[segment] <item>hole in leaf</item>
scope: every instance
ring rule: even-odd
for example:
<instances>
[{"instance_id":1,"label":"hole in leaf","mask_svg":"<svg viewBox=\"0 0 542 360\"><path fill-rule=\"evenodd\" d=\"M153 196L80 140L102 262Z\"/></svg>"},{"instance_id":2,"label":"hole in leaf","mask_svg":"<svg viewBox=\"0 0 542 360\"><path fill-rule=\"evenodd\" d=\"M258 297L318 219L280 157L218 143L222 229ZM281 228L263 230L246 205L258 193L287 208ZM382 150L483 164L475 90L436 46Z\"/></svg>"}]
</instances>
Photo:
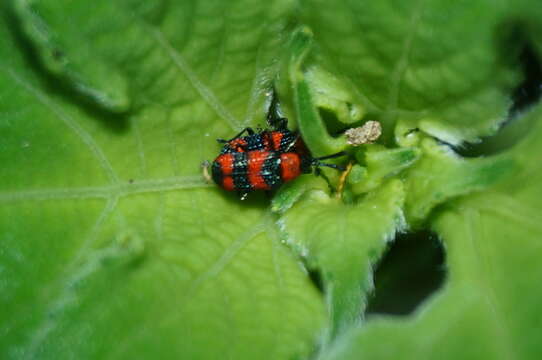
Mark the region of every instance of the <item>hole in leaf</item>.
<instances>
[{"instance_id":1,"label":"hole in leaf","mask_svg":"<svg viewBox=\"0 0 542 360\"><path fill-rule=\"evenodd\" d=\"M521 114L539 101L542 95L542 61L531 46L526 45L521 52L518 60L523 72L523 80L519 86L514 90L511 96L513 103L510 109L507 120L502 124L500 129L497 134L483 138L477 143L467 143L460 147L455 148L456 152L462 156L467 157L478 157L478 156L495 154L511 147L517 143L523 136L527 134L530 128L530 124L522 119Z\"/></svg>"},{"instance_id":2,"label":"hole in leaf","mask_svg":"<svg viewBox=\"0 0 542 360\"><path fill-rule=\"evenodd\" d=\"M323 108L319 108L319 113L328 131L331 136L338 136L344 132L349 127L339 121L336 115L333 111Z\"/></svg>"},{"instance_id":3,"label":"hole in leaf","mask_svg":"<svg viewBox=\"0 0 542 360\"><path fill-rule=\"evenodd\" d=\"M318 290L322 293L324 293L324 286L322 276L320 271L316 269L311 269L307 268L308 273L310 281L311 281Z\"/></svg>"},{"instance_id":4,"label":"hole in leaf","mask_svg":"<svg viewBox=\"0 0 542 360\"><path fill-rule=\"evenodd\" d=\"M542 93L542 64L539 58L535 52L530 46L526 46L520 56L520 62L522 66L524 76L524 80L514 92L512 96L514 102L510 112L510 117L515 117L522 111L533 105L540 100Z\"/></svg>"},{"instance_id":5,"label":"hole in leaf","mask_svg":"<svg viewBox=\"0 0 542 360\"><path fill-rule=\"evenodd\" d=\"M375 289L366 309L366 317L375 314L406 315L411 313L424 301L442 286L446 276L444 249L438 237L435 233L426 230L413 233L397 234L395 240L390 246L387 252L379 263L374 274Z\"/></svg>"}]
</instances>

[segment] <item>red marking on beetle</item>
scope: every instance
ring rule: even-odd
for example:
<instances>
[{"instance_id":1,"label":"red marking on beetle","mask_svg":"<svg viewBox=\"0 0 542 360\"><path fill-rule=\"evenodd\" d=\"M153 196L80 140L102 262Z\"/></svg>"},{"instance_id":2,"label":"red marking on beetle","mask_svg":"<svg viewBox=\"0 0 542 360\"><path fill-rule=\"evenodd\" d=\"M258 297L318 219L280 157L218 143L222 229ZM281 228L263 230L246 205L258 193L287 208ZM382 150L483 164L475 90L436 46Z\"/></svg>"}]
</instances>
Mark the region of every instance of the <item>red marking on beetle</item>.
<instances>
[{"instance_id":1,"label":"red marking on beetle","mask_svg":"<svg viewBox=\"0 0 542 360\"><path fill-rule=\"evenodd\" d=\"M298 177L301 173L301 161L300 156L296 153L284 153L280 155L281 162L280 167L281 165L281 179L285 182L292 180Z\"/></svg>"},{"instance_id":2,"label":"red marking on beetle","mask_svg":"<svg viewBox=\"0 0 542 360\"><path fill-rule=\"evenodd\" d=\"M234 179L230 176L225 176L223 179L222 187L226 190L229 191L233 191L235 188L233 180Z\"/></svg>"},{"instance_id":3,"label":"red marking on beetle","mask_svg":"<svg viewBox=\"0 0 542 360\"><path fill-rule=\"evenodd\" d=\"M262 171L265 161L269 156L271 152L265 151L252 151L247 154L248 156L247 173L249 182L254 190L269 190L270 188L266 183L262 175Z\"/></svg>"},{"instance_id":4,"label":"red marking on beetle","mask_svg":"<svg viewBox=\"0 0 542 360\"><path fill-rule=\"evenodd\" d=\"M272 131L271 134L272 145L274 150L279 150L280 148L282 139L284 135L283 134L281 131Z\"/></svg>"},{"instance_id":5,"label":"red marking on beetle","mask_svg":"<svg viewBox=\"0 0 542 360\"><path fill-rule=\"evenodd\" d=\"M219 156L218 156L215 161L219 164L222 171L223 176L227 176L232 174L233 169L234 165L234 156L231 154L223 154Z\"/></svg>"},{"instance_id":6,"label":"red marking on beetle","mask_svg":"<svg viewBox=\"0 0 542 360\"><path fill-rule=\"evenodd\" d=\"M271 133L268 131L263 131L261 135L261 140L263 145L263 149L268 150L272 150L271 145L272 141L271 137Z\"/></svg>"},{"instance_id":7,"label":"red marking on beetle","mask_svg":"<svg viewBox=\"0 0 542 360\"><path fill-rule=\"evenodd\" d=\"M245 148L247 145L247 143L245 139L243 138L237 138L232 140L228 143L228 145L229 147L236 152L245 152Z\"/></svg>"}]
</instances>

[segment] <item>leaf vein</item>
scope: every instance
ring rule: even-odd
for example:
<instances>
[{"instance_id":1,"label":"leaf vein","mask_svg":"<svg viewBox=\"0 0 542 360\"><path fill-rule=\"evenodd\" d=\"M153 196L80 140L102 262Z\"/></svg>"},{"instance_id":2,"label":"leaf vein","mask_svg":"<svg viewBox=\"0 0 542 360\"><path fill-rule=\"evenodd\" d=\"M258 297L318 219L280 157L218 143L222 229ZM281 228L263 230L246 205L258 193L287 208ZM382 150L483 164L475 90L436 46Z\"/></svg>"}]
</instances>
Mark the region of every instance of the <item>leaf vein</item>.
<instances>
[{"instance_id":1,"label":"leaf vein","mask_svg":"<svg viewBox=\"0 0 542 360\"><path fill-rule=\"evenodd\" d=\"M41 189L24 191L0 192L0 204L7 203L14 203L24 201L37 201L56 200L79 199L87 199L119 197L123 197L135 194L139 194L189 189L211 187L212 185L207 183L199 176L186 176L182 177L173 177L157 180L134 181L133 183L121 183L113 185L90 187Z\"/></svg>"},{"instance_id":2,"label":"leaf vein","mask_svg":"<svg viewBox=\"0 0 542 360\"><path fill-rule=\"evenodd\" d=\"M395 66L392 72L390 90L388 98L387 110L395 110L398 106L399 94L401 82L408 67L410 54L413 46L413 42L416 32L423 10L425 2L424 0L419 0L410 21L410 28L406 36L401 53Z\"/></svg>"},{"instance_id":3,"label":"leaf vein","mask_svg":"<svg viewBox=\"0 0 542 360\"><path fill-rule=\"evenodd\" d=\"M203 99L222 119L226 121L233 130L240 130L242 125L238 121L224 106L218 99L211 89L206 86L199 78L179 52L174 49L165 37L161 31L155 28L151 28L151 32L157 42L166 52L177 68L184 74L191 84L197 91Z\"/></svg>"},{"instance_id":4,"label":"leaf vein","mask_svg":"<svg viewBox=\"0 0 542 360\"><path fill-rule=\"evenodd\" d=\"M16 74L14 70L10 69L7 72L15 81L18 84L37 99L42 104L50 110L67 126L76 134L91 151L98 161L112 183L118 183L118 178L110 163L102 150L91 135L72 118L58 107L43 93L29 84L29 83Z\"/></svg>"}]
</instances>

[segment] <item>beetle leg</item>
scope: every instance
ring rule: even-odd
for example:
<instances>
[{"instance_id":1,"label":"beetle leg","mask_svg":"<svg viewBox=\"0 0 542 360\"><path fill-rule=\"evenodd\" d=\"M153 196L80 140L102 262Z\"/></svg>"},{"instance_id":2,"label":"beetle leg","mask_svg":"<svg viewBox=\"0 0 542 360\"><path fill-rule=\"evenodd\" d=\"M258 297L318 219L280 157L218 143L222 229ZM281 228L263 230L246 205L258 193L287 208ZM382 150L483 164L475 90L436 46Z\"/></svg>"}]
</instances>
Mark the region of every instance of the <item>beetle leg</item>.
<instances>
[{"instance_id":1,"label":"beetle leg","mask_svg":"<svg viewBox=\"0 0 542 360\"><path fill-rule=\"evenodd\" d=\"M232 138L228 140L218 138L217 141L219 143L227 143L231 141L240 137L246 132L249 134L247 135L252 135L255 133L253 129L250 127L246 127L246 128Z\"/></svg>"}]
</instances>

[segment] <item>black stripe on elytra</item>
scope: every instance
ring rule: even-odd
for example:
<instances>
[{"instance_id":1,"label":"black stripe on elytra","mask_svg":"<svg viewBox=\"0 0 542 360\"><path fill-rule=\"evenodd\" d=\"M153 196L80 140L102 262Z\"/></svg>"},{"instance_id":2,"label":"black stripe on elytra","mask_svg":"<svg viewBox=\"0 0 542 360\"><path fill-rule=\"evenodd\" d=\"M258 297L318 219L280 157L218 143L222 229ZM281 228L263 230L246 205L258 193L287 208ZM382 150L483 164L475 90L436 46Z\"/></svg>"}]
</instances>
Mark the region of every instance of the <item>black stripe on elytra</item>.
<instances>
[{"instance_id":1,"label":"black stripe on elytra","mask_svg":"<svg viewBox=\"0 0 542 360\"><path fill-rule=\"evenodd\" d=\"M284 129L282 139L281 137L280 147L279 147L281 152L285 152L289 150L293 147L293 143L295 142L297 138L297 134L294 132L289 131Z\"/></svg>"},{"instance_id":2,"label":"black stripe on elytra","mask_svg":"<svg viewBox=\"0 0 542 360\"><path fill-rule=\"evenodd\" d=\"M233 154L234 157L233 162L233 169L232 176L235 190L241 192L248 192L252 190L252 187L249 181L248 176L248 153L244 152L238 152Z\"/></svg>"},{"instance_id":3,"label":"black stripe on elytra","mask_svg":"<svg viewBox=\"0 0 542 360\"><path fill-rule=\"evenodd\" d=\"M223 174L222 169L219 163L215 161L213 161L211 169L212 173L212 178L215 183L219 185L222 185L223 178Z\"/></svg>"},{"instance_id":4,"label":"black stripe on elytra","mask_svg":"<svg viewBox=\"0 0 542 360\"><path fill-rule=\"evenodd\" d=\"M279 187L282 183L280 163L281 161L280 157L280 153L272 151L274 152L269 152L268 156L265 160L261 170L261 175L265 183L272 189Z\"/></svg>"},{"instance_id":5,"label":"black stripe on elytra","mask_svg":"<svg viewBox=\"0 0 542 360\"><path fill-rule=\"evenodd\" d=\"M247 143L246 151L263 150L265 150L265 148L262 134L261 133L252 135L246 137L245 140Z\"/></svg>"}]
</instances>

